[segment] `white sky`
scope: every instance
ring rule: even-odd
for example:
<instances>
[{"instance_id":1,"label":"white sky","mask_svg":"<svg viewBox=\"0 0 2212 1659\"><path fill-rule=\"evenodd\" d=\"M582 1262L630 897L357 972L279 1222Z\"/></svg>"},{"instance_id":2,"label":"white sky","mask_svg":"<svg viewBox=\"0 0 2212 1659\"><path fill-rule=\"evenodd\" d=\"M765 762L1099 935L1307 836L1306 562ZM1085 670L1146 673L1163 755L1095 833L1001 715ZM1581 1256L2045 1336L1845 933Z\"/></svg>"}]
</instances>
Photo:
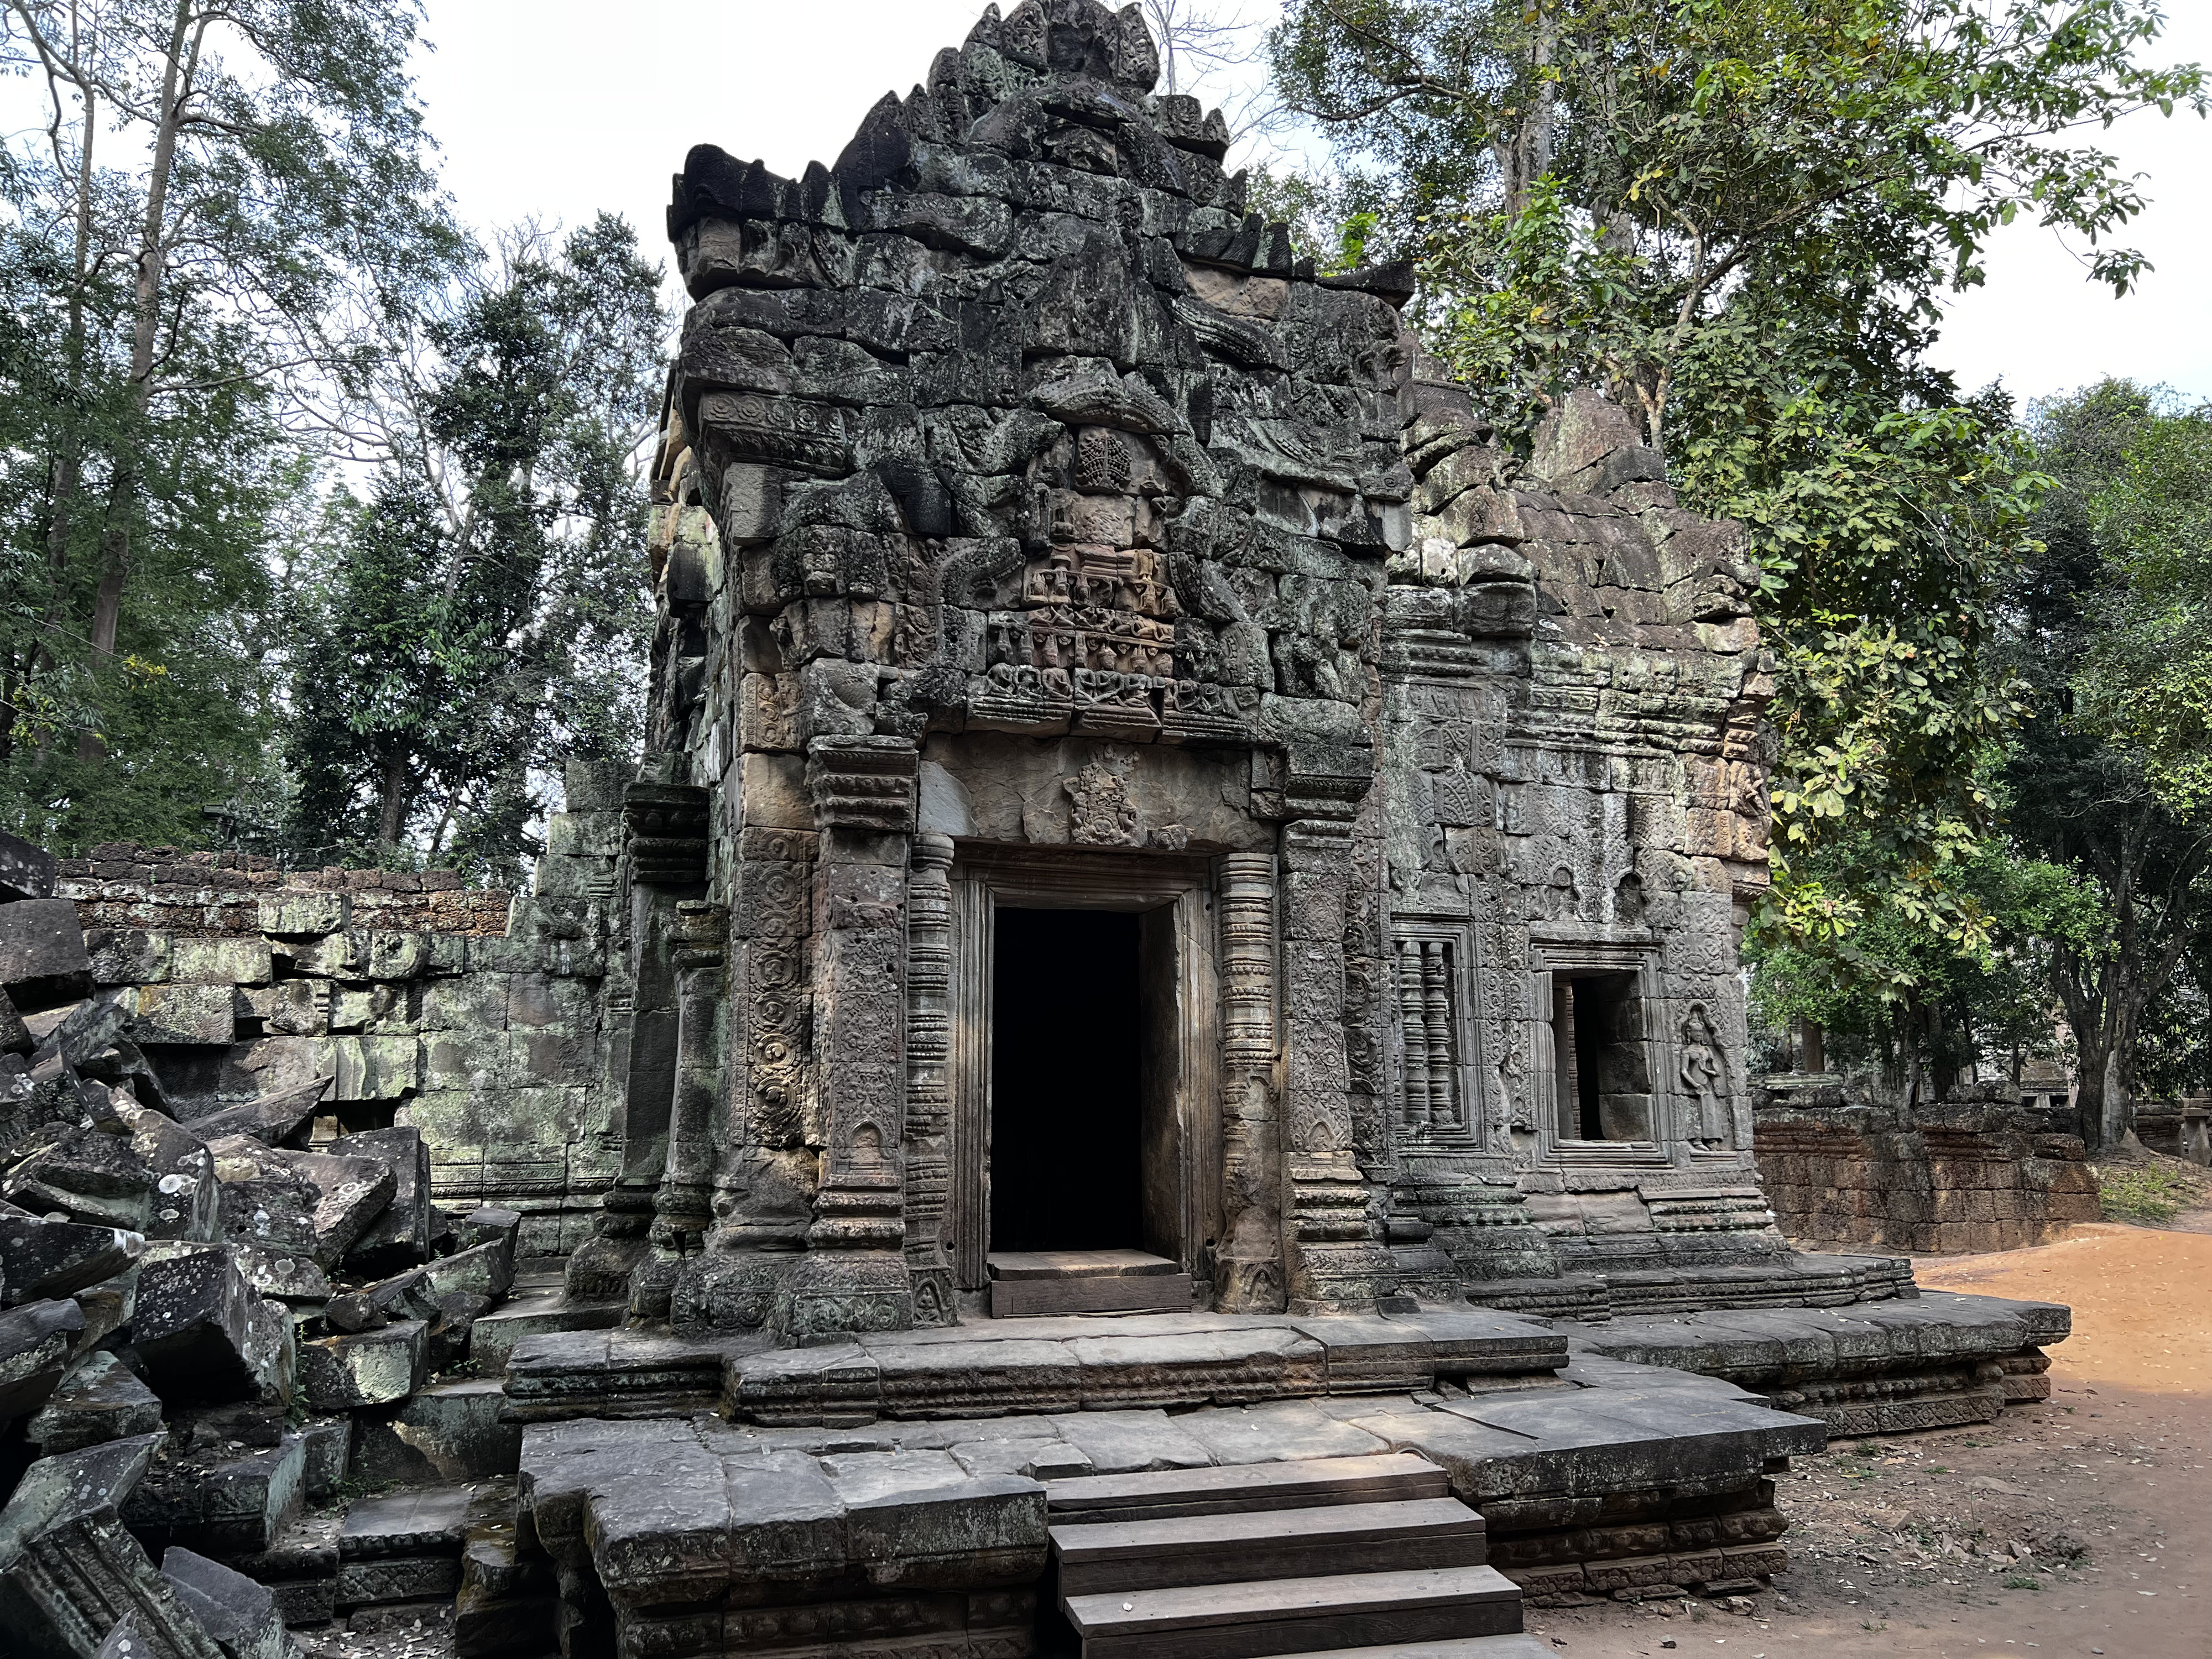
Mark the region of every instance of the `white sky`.
<instances>
[{"instance_id":1,"label":"white sky","mask_svg":"<svg viewBox=\"0 0 2212 1659\"><path fill-rule=\"evenodd\" d=\"M691 144L708 141L792 176L813 158L832 163L866 109L884 93L921 82L936 50L963 40L983 0L627 0L613 28L602 0L431 0L421 81L431 129L443 148L445 178L464 216L483 225L529 217L574 225L605 207L623 212L639 228L647 254L659 256L669 178ZM2136 294L2119 301L2083 281L2081 263L2049 232L2023 221L1997 236L1990 252L1988 286L1958 299L1936 358L1972 387L1998 379L2023 398L2069 389L2111 373L2169 385L2194 396L2212 398L2212 123L2153 114L2124 123L2098 140L2148 179L2151 208L2125 234L2158 265ZM2212 63L2212 0L2174 0L2162 59ZM1273 15L1277 0L1248 0L1247 17Z\"/></svg>"}]
</instances>

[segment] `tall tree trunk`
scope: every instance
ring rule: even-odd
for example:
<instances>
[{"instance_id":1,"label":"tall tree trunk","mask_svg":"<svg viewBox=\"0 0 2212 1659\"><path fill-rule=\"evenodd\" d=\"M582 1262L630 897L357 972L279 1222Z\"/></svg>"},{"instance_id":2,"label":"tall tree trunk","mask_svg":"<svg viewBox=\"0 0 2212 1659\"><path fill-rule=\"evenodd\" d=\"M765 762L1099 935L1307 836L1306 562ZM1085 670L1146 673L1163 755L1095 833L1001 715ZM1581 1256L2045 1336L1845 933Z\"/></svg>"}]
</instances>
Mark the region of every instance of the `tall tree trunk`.
<instances>
[{"instance_id":1,"label":"tall tree trunk","mask_svg":"<svg viewBox=\"0 0 2212 1659\"><path fill-rule=\"evenodd\" d=\"M380 847L387 853L396 852L405 825L408 801L406 757L404 751L394 750L386 754L381 764L379 837Z\"/></svg>"},{"instance_id":2,"label":"tall tree trunk","mask_svg":"<svg viewBox=\"0 0 2212 1659\"><path fill-rule=\"evenodd\" d=\"M89 634L96 667L113 659L129 566L143 467L139 447L150 410L166 259L166 206L186 101L194 94L192 82L208 21L193 17L192 0L178 0L165 62L160 112L153 145L134 289L132 351L125 414L118 433L101 544L100 577ZM104 757L105 745L96 732L88 731L79 737L78 758L90 762Z\"/></svg>"}]
</instances>

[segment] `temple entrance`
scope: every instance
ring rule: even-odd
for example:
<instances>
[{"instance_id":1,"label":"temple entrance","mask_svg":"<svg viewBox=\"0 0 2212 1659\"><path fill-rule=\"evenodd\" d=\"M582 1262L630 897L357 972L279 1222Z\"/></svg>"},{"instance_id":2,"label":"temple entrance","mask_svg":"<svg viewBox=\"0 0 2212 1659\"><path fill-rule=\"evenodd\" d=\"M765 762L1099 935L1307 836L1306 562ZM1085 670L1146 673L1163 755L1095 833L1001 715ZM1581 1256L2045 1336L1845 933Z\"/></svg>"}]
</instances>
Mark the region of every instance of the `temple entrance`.
<instances>
[{"instance_id":1,"label":"temple entrance","mask_svg":"<svg viewBox=\"0 0 2212 1659\"><path fill-rule=\"evenodd\" d=\"M1134 1250L1145 1243L1141 1089L1148 1048L1140 1018L1139 915L1115 911L1000 908L995 917L990 1156L991 1252Z\"/></svg>"},{"instance_id":2,"label":"temple entrance","mask_svg":"<svg viewBox=\"0 0 2212 1659\"><path fill-rule=\"evenodd\" d=\"M1190 1305L1192 1278L1209 1283L1220 1224L1218 1001L1209 863L1191 860L977 850L955 860L951 1065L953 1142L951 1214L956 1283L1001 1313Z\"/></svg>"}]
</instances>

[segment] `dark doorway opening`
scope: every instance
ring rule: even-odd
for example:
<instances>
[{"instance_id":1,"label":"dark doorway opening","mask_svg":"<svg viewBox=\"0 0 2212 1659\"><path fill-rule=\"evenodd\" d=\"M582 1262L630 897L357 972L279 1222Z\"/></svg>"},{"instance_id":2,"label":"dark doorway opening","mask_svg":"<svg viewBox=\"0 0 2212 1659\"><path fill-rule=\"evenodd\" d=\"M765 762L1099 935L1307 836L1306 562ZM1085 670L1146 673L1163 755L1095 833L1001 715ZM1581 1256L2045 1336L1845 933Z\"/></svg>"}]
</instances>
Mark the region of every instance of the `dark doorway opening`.
<instances>
[{"instance_id":1,"label":"dark doorway opening","mask_svg":"<svg viewBox=\"0 0 2212 1659\"><path fill-rule=\"evenodd\" d=\"M1091 1250L1142 1248L1145 1241L1143 1183L1144 1016L1139 995L1140 916L1122 911L1000 908L995 912L990 1158L990 1249L996 1251Z\"/></svg>"}]
</instances>

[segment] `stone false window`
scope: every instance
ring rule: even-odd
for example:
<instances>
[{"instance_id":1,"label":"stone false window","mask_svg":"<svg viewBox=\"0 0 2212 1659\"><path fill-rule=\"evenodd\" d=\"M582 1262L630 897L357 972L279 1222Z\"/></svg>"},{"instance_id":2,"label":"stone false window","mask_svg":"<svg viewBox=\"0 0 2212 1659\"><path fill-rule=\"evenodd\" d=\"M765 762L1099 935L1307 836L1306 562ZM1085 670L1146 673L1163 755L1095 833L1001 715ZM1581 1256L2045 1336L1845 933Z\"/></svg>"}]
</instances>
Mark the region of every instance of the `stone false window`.
<instances>
[{"instance_id":1,"label":"stone false window","mask_svg":"<svg viewBox=\"0 0 2212 1659\"><path fill-rule=\"evenodd\" d=\"M1468 997L1474 958L1465 929L1447 921L1400 923L1394 930L1391 959L1399 1047L1397 1107L1399 1134L1408 1141L1451 1145L1479 1139L1480 1099L1474 1085L1476 1039Z\"/></svg>"},{"instance_id":2,"label":"stone false window","mask_svg":"<svg viewBox=\"0 0 2212 1659\"><path fill-rule=\"evenodd\" d=\"M1657 1115L1645 977L1632 960L1587 959L1557 963L1543 977L1540 995L1542 1076L1550 1097L1551 1138L1554 1145L1632 1144L1648 1148L1662 1138Z\"/></svg>"}]
</instances>

